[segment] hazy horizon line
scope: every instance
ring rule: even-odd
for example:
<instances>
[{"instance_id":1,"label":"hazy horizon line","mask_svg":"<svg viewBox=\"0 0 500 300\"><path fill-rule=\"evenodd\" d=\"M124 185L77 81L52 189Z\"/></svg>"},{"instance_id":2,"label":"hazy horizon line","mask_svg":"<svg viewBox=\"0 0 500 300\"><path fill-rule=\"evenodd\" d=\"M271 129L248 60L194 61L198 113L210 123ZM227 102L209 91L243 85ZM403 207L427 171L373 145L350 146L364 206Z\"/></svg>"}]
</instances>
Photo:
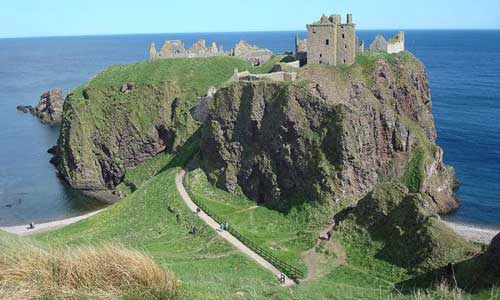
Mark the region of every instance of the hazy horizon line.
<instances>
[{"instance_id":1,"label":"hazy horizon line","mask_svg":"<svg viewBox=\"0 0 500 300\"><path fill-rule=\"evenodd\" d=\"M23 36L0 37L0 40L9 39L15 39L56 38L79 37L101 37L112 36L157 35L165 35L188 34L215 34L238 33L261 33L284 32L305 32L308 30L302 29L298 30L258 30L236 31L206 31L194 32L196 31L188 32L168 32L124 33L114 33L94 34L56 35ZM363 28L355 30L360 31L428 31L499 31L500 28L380 28L372 29Z\"/></svg>"}]
</instances>

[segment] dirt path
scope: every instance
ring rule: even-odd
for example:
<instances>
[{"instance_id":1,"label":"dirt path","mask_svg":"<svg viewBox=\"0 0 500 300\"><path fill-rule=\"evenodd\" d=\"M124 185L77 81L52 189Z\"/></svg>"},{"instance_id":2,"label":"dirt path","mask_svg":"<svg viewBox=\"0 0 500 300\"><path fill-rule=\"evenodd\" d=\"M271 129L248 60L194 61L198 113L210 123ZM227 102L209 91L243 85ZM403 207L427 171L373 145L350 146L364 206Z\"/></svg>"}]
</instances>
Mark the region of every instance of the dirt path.
<instances>
[{"instance_id":1,"label":"dirt path","mask_svg":"<svg viewBox=\"0 0 500 300\"><path fill-rule=\"evenodd\" d=\"M314 247L302 254L302 257L307 267L308 272L306 278L303 279L304 282L311 282L327 274L335 266L345 265L347 262L347 256L345 251L341 244L337 241L332 239L328 240L327 237L327 232L333 230L333 224L320 232L318 240ZM331 255L333 252L334 256Z\"/></svg>"},{"instance_id":2,"label":"dirt path","mask_svg":"<svg viewBox=\"0 0 500 300\"><path fill-rule=\"evenodd\" d=\"M54 221L44 223L36 224L34 229L28 229L27 225L23 225L6 227L0 227L0 229L9 233L18 235L23 236L32 235L32 234L45 232L61 228L66 226L77 222L91 217L103 211L103 209L97 211L85 214L80 216Z\"/></svg>"},{"instance_id":3,"label":"dirt path","mask_svg":"<svg viewBox=\"0 0 500 300\"><path fill-rule=\"evenodd\" d=\"M223 238L231 244L238 250L246 255L260 265L266 269L270 271L278 278L282 273L276 268L271 264L259 255L245 245L228 232L219 230L220 226L216 221L209 216L202 210L198 215L207 225L213 229ZM192 200L188 194L183 184L183 179L186 174L185 170L181 170L176 176L176 185L177 189L181 196L183 200L192 212L196 213L198 207ZM287 277L286 278L285 283L282 285L286 287L292 286L296 283Z\"/></svg>"}]
</instances>

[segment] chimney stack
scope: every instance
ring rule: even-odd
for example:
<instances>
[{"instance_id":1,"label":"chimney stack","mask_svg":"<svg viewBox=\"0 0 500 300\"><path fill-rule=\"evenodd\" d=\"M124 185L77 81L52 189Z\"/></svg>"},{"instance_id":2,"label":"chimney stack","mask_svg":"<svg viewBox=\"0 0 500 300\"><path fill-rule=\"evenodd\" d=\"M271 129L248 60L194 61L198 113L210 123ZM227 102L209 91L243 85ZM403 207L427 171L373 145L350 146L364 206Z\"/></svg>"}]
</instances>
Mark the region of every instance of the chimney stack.
<instances>
[{"instance_id":1,"label":"chimney stack","mask_svg":"<svg viewBox=\"0 0 500 300\"><path fill-rule=\"evenodd\" d=\"M353 21L352 14L347 14L347 24L353 24Z\"/></svg>"}]
</instances>

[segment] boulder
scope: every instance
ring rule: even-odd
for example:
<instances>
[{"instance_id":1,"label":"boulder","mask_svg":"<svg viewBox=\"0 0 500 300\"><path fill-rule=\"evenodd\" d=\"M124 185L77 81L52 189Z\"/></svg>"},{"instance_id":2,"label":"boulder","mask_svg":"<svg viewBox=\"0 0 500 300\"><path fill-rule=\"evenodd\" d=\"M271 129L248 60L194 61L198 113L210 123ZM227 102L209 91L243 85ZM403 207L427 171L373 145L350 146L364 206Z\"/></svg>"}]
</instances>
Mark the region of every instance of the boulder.
<instances>
[{"instance_id":1,"label":"boulder","mask_svg":"<svg viewBox=\"0 0 500 300\"><path fill-rule=\"evenodd\" d=\"M42 123L47 124L60 124L62 119L63 110L63 106L65 99L64 92L60 89L53 89L41 95L40 100L33 110L33 114L39 118Z\"/></svg>"}]
</instances>

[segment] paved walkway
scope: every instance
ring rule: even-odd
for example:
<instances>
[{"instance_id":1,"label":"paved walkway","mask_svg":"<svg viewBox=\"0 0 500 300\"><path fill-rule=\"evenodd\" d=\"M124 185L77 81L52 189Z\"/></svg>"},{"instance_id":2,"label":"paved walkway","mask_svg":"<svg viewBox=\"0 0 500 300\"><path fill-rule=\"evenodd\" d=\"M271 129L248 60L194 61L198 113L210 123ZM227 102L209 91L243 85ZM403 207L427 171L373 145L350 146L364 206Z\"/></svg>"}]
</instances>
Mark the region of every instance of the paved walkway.
<instances>
[{"instance_id":1,"label":"paved walkway","mask_svg":"<svg viewBox=\"0 0 500 300\"><path fill-rule=\"evenodd\" d=\"M201 211L198 215L207 225L213 229L223 238L234 246L238 250L246 255L260 265L266 269L270 271L278 278L282 272L281 272L271 264L232 235L226 231L219 231L220 225L203 211ZM185 170L181 170L176 176L176 186L182 198L192 212L195 213L198 207L192 200L188 194L183 184L183 179L186 174ZM282 285L286 287L292 286L296 283L287 277L286 278L285 283Z\"/></svg>"},{"instance_id":2,"label":"paved walkway","mask_svg":"<svg viewBox=\"0 0 500 300\"><path fill-rule=\"evenodd\" d=\"M35 224L35 229L28 229L26 225L15 226L5 227L0 227L0 229L9 233L18 235L23 236L32 235L32 234L45 232L61 228L66 226L77 222L91 217L103 211L104 209L103 209L83 215L75 217L45 223Z\"/></svg>"}]
</instances>

